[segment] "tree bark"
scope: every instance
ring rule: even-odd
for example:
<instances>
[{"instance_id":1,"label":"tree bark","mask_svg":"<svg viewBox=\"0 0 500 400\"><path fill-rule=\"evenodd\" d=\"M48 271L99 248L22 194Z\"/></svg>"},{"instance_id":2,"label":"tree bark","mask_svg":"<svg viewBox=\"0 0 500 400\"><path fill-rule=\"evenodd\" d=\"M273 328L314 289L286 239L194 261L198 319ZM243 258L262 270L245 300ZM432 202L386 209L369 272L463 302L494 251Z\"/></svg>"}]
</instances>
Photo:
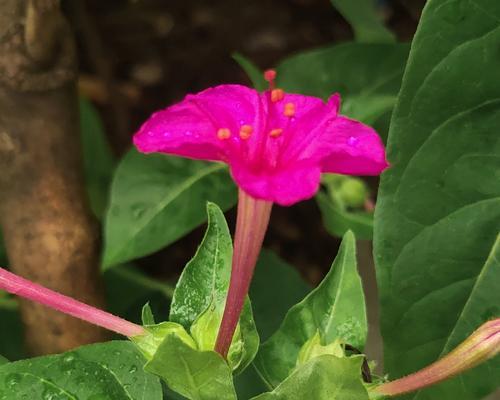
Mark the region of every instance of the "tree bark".
<instances>
[{"instance_id":1,"label":"tree bark","mask_svg":"<svg viewBox=\"0 0 500 400\"><path fill-rule=\"evenodd\" d=\"M96 306L103 306L103 297L100 290L98 270L99 260L99 232L88 206L83 181L76 84L77 66L73 38L56 0L1 0L0 5L0 220L11 268L16 273L50 288ZM60 352L80 345L106 339L101 329L32 303L22 301L20 307L26 330L27 345L32 352L38 354Z\"/></svg>"}]
</instances>

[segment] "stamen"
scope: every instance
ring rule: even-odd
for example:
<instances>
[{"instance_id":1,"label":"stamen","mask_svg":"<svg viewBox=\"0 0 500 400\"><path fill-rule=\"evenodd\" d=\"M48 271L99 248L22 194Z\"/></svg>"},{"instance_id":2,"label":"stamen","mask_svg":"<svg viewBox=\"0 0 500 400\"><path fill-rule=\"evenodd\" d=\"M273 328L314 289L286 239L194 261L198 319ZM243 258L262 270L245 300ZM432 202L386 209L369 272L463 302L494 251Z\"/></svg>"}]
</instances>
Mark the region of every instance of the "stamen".
<instances>
[{"instance_id":1,"label":"stamen","mask_svg":"<svg viewBox=\"0 0 500 400\"><path fill-rule=\"evenodd\" d=\"M223 140L229 139L231 135L231 131L229 129L225 128L222 128L217 131L217 135L218 139Z\"/></svg>"},{"instance_id":2,"label":"stamen","mask_svg":"<svg viewBox=\"0 0 500 400\"><path fill-rule=\"evenodd\" d=\"M239 134L240 138L245 140L249 138L251 135L253 131L253 127L250 125L245 125L241 126Z\"/></svg>"},{"instance_id":3,"label":"stamen","mask_svg":"<svg viewBox=\"0 0 500 400\"><path fill-rule=\"evenodd\" d=\"M283 114L287 117L293 117L295 114L295 104L293 103L286 103L284 107L284 109Z\"/></svg>"},{"instance_id":4,"label":"stamen","mask_svg":"<svg viewBox=\"0 0 500 400\"><path fill-rule=\"evenodd\" d=\"M283 99L284 97L284 91L281 89L273 89L271 92L271 101L274 103L279 101Z\"/></svg>"},{"instance_id":5,"label":"stamen","mask_svg":"<svg viewBox=\"0 0 500 400\"><path fill-rule=\"evenodd\" d=\"M283 129L279 128L278 128L270 131L269 135L273 138L277 138L282 135Z\"/></svg>"}]
</instances>

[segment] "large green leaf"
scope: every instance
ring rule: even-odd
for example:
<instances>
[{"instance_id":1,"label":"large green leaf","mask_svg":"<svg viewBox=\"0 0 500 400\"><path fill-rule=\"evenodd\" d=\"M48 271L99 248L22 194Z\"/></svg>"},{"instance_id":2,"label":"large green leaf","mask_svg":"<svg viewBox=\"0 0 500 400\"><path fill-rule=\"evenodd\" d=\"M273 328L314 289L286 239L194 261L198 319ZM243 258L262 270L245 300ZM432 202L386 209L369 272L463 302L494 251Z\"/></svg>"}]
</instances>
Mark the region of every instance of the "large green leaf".
<instances>
[{"instance_id":1,"label":"large green leaf","mask_svg":"<svg viewBox=\"0 0 500 400\"><path fill-rule=\"evenodd\" d=\"M106 216L105 233L104 266L107 267L149 254L173 242L189 232L207 219L203 208L207 200L214 201L226 210L236 203L236 191L225 166L218 163L209 163L159 154L142 155L133 149L124 158L118 167L112 184L111 203Z\"/></svg>"},{"instance_id":2,"label":"large green leaf","mask_svg":"<svg viewBox=\"0 0 500 400\"><path fill-rule=\"evenodd\" d=\"M402 76L408 53L409 47L405 44L369 44L347 43L301 53L285 60L277 68L277 77L279 86L288 91L321 97L325 99L335 92L339 92L343 98L341 113L371 125L392 110L399 90Z\"/></svg>"},{"instance_id":3,"label":"large green leaf","mask_svg":"<svg viewBox=\"0 0 500 400\"><path fill-rule=\"evenodd\" d=\"M395 41L395 36L383 24L377 12L375 5L375 0L330 0L335 8L340 12L353 28L355 37L357 41L370 43L381 42L391 42Z\"/></svg>"},{"instance_id":4,"label":"large green leaf","mask_svg":"<svg viewBox=\"0 0 500 400\"><path fill-rule=\"evenodd\" d=\"M108 194L113 172L115 165L115 160L110 146L106 138L103 124L97 111L92 104L87 99L80 97L80 125L83 156L84 170L87 192L89 196L91 208L100 220L103 216L108 200Z\"/></svg>"},{"instance_id":5,"label":"large green leaf","mask_svg":"<svg viewBox=\"0 0 500 400\"><path fill-rule=\"evenodd\" d=\"M272 392L259 395L251 400L302 400L306 399L323 400L369 400L368 394L362 382L360 373L363 357L338 358L330 355L324 355L313 359L309 362L298 368Z\"/></svg>"},{"instance_id":6,"label":"large green leaf","mask_svg":"<svg viewBox=\"0 0 500 400\"><path fill-rule=\"evenodd\" d=\"M1 355L0 356L0 366L9 362L9 360Z\"/></svg>"},{"instance_id":7,"label":"large green leaf","mask_svg":"<svg viewBox=\"0 0 500 400\"><path fill-rule=\"evenodd\" d=\"M0 394L6 399L18 400L23 399L47 399L70 400L82 399L93 400L162 400L162 391L159 379L143 371L145 361L132 343L126 342L110 342L108 343L85 346L68 353L31 359L0 365Z\"/></svg>"},{"instance_id":8,"label":"large green leaf","mask_svg":"<svg viewBox=\"0 0 500 400\"><path fill-rule=\"evenodd\" d=\"M219 207L212 203L207 203L208 227L204 238L198 250L193 258L186 266L176 286L170 310L170 321L183 325L187 330L192 329L193 324L205 313L214 312L214 321L204 329L203 335L209 338L211 334L214 344L224 309L231 273L232 249L232 241L226 221L222 212ZM255 325L249 300L247 300L240 319L240 326L241 338L243 346L240 364L237 371L244 370L253 359L258 349L259 339Z\"/></svg>"},{"instance_id":9,"label":"large green leaf","mask_svg":"<svg viewBox=\"0 0 500 400\"><path fill-rule=\"evenodd\" d=\"M320 285L315 289L301 302L290 309L278 331L268 340L261 347L255 361L255 365L263 378L271 387L275 387L287 377L296 366L298 355L303 346L319 333L322 344L327 345L337 340L351 345L360 349L364 347L367 333L367 324L363 290L360 278L357 271L355 241L354 235L349 231L344 237L338 254L333 263L330 271Z\"/></svg>"},{"instance_id":10,"label":"large green leaf","mask_svg":"<svg viewBox=\"0 0 500 400\"><path fill-rule=\"evenodd\" d=\"M382 307L381 323L385 344L385 366L392 378L414 371L428 364L447 352L483 322L500 314L500 271L489 262L485 264L500 229L500 134L500 82L498 75L500 64L500 3L496 0L453 0L447 1L429 0L414 40L398 103L394 112L389 137L388 156L392 166L383 176L378 201L375 226L375 252ZM410 397L420 399L478 399L497 387L500 373L500 358L459 377L452 383L446 383Z\"/></svg>"},{"instance_id":11,"label":"large green leaf","mask_svg":"<svg viewBox=\"0 0 500 400\"><path fill-rule=\"evenodd\" d=\"M219 354L212 351L197 351L185 343L174 335L168 335L159 346L152 360L147 363L145 369L161 377L171 389L192 400L236 400L236 395L233 384L231 369L225 361Z\"/></svg>"}]
</instances>

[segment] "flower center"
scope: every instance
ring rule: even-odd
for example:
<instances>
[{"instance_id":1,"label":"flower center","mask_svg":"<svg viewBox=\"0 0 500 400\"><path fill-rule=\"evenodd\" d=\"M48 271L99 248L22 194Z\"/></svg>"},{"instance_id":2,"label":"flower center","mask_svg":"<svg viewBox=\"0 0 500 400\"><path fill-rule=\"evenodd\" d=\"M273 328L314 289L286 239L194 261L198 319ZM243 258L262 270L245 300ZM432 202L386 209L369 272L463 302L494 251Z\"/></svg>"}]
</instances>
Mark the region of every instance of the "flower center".
<instances>
[{"instance_id":1,"label":"flower center","mask_svg":"<svg viewBox=\"0 0 500 400\"><path fill-rule=\"evenodd\" d=\"M268 167L277 167L281 158L280 151L266 151L269 145L268 140L274 141L279 139L277 144L281 150L286 148L290 139L287 135L282 135L290 129L290 124L294 122L294 118L296 114L296 104L292 102L285 102L281 103L286 97L284 90L275 86L276 71L271 69L264 72L264 78L269 84L269 88L265 95L268 102L267 113L264 124L259 129L257 145L252 150L242 143L253 137L255 127L242 121L240 123L239 131L235 131L227 127L222 127L217 130L217 138L222 141L226 141L231 138L227 145L234 146L238 146L240 151L244 152L245 156L258 167L262 167L264 164ZM235 133L237 138L241 139L240 146L232 137ZM260 134L260 129L264 130Z\"/></svg>"}]
</instances>

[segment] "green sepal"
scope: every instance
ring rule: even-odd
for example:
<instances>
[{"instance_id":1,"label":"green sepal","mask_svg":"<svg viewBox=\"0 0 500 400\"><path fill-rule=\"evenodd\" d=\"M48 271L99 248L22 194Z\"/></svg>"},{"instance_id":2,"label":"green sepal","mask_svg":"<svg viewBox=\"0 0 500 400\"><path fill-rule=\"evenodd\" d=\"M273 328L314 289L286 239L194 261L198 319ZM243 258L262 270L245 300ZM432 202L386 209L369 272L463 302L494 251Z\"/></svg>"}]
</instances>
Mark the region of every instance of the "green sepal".
<instances>
[{"instance_id":1,"label":"green sepal","mask_svg":"<svg viewBox=\"0 0 500 400\"><path fill-rule=\"evenodd\" d=\"M193 349L197 349L196 343L182 325L172 322L164 322L154 325L148 325L144 326L146 332L145 334L131 337L130 339L140 350L148 361L149 360L153 359L163 341L169 336L175 336L186 345Z\"/></svg>"},{"instance_id":2,"label":"green sepal","mask_svg":"<svg viewBox=\"0 0 500 400\"><path fill-rule=\"evenodd\" d=\"M145 366L145 370L158 376L164 380L170 389L191 400L236 400L236 393L234 387L231 368L219 354L213 351L201 351L197 350L173 332L167 335L159 345L154 355Z\"/></svg>"}]
</instances>

